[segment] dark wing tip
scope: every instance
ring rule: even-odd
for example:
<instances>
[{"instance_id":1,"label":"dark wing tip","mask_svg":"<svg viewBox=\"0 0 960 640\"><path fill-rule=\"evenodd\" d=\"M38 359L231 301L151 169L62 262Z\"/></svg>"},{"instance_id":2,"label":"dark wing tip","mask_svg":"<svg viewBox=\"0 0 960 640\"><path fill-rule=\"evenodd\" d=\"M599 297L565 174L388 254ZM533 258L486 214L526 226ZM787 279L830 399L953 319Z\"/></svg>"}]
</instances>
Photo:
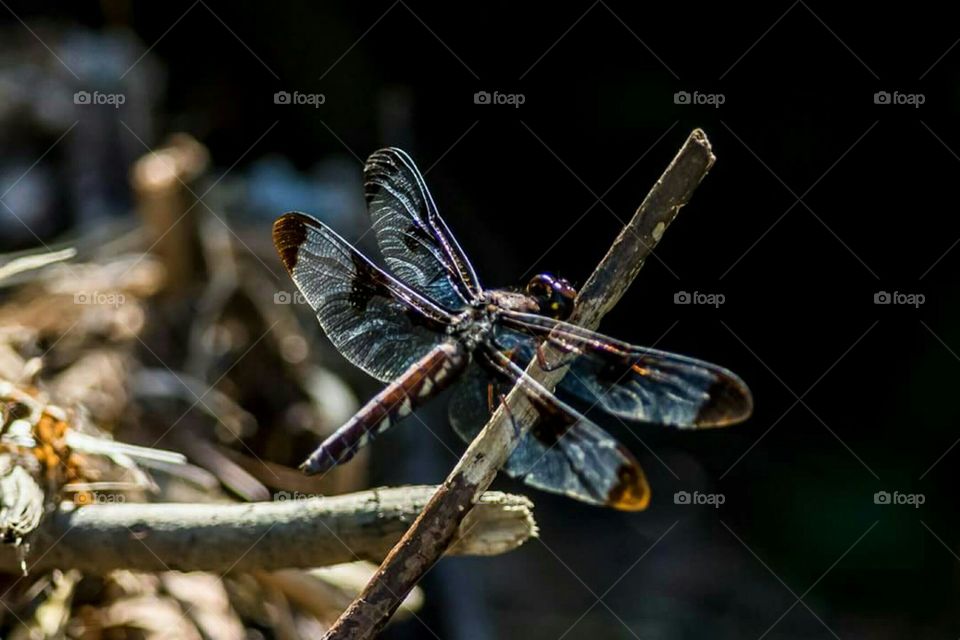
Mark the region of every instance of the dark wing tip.
<instances>
[{"instance_id":1,"label":"dark wing tip","mask_svg":"<svg viewBox=\"0 0 960 640\"><path fill-rule=\"evenodd\" d=\"M291 212L283 215L274 222L272 235L275 246L288 273L292 274L297 263L300 249L307 237L307 222L310 218L301 213Z\"/></svg>"},{"instance_id":2,"label":"dark wing tip","mask_svg":"<svg viewBox=\"0 0 960 640\"><path fill-rule=\"evenodd\" d=\"M744 382L731 373L720 376L711 386L709 390L709 398L699 410L695 422L696 427L724 427L744 421L753 413L753 400L751 392Z\"/></svg>"},{"instance_id":3,"label":"dark wing tip","mask_svg":"<svg viewBox=\"0 0 960 640\"><path fill-rule=\"evenodd\" d=\"M621 465L617 472L617 484L609 491L606 505L622 511L642 511L648 507L651 496L650 488L644 473L642 469L631 453L622 448L623 455L629 460Z\"/></svg>"}]
</instances>

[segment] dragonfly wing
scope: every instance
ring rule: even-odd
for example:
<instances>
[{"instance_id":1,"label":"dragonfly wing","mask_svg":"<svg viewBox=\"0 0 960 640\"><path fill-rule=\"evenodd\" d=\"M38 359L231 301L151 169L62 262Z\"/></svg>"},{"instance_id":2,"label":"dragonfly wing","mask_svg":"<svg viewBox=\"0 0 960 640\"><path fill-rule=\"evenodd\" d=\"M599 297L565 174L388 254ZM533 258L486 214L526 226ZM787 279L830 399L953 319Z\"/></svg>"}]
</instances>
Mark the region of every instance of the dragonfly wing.
<instances>
[{"instance_id":1,"label":"dragonfly wing","mask_svg":"<svg viewBox=\"0 0 960 640\"><path fill-rule=\"evenodd\" d=\"M571 408L563 404L543 388L521 380L522 386L539 414L538 422L522 438L504 466L504 471L538 489L571 497L591 504L609 506L623 510L640 510L647 507L650 491L641 467L631 453L611 436ZM489 419L492 411L521 376L501 366L498 373L491 373L481 366L472 365L455 391L450 403L450 415L455 431L467 442L472 441Z\"/></svg>"},{"instance_id":2,"label":"dragonfly wing","mask_svg":"<svg viewBox=\"0 0 960 640\"><path fill-rule=\"evenodd\" d=\"M323 329L336 348L351 362L379 380L390 381L397 377L444 339L444 331L448 316L444 311L384 273L327 226L305 214L290 212L275 221L273 232L274 242L287 269L300 291L314 310Z\"/></svg>"},{"instance_id":3,"label":"dragonfly wing","mask_svg":"<svg viewBox=\"0 0 960 640\"><path fill-rule=\"evenodd\" d=\"M398 148L388 148L376 152L369 157L364 170L364 188L373 227L381 250L391 271L406 285L452 310L461 308L479 296L482 290L472 266L438 212L424 180L410 156Z\"/></svg>"},{"instance_id":4,"label":"dragonfly wing","mask_svg":"<svg viewBox=\"0 0 960 640\"><path fill-rule=\"evenodd\" d=\"M529 434L527 440L518 447L505 465L508 473L539 489L572 497L593 504L613 507L621 510L634 511L646 509L650 498L650 489L641 467L632 454L614 438L580 414L549 401L537 407L541 415Z\"/></svg>"},{"instance_id":5,"label":"dragonfly wing","mask_svg":"<svg viewBox=\"0 0 960 640\"><path fill-rule=\"evenodd\" d=\"M453 391L449 403L449 417L453 430L466 442L470 444L492 415L492 409L498 405L500 395L510 391L499 380L494 378L477 364L471 364Z\"/></svg>"},{"instance_id":6,"label":"dragonfly wing","mask_svg":"<svg viewBox=\"0 0 960 640\"><path fill-rule=\"evenodd\" d=\"M592 406L598 406L609 413L625 419L686 428L705 428L726 426L743 420L749 415L751 402L741 390L746 388L731 372L711 364L660 351L638 352L620 360L590 356L576 359L562 385L563 391Z\"/></svg>"},{"instance_id":7,"label":"dragonfly wing","mask_svg":"<svg viewBox=\"0 0 960 640\"><path fill-rule=\"evenodd\" d=\"M534 339L550 343L569 358L570 370L559 386L560 392L625 419L688 428L699 428L725 426L745 420L752 413L752 397L746 384L731 371L713 364L673 353L631 345L575 325L531 314L508 312L503 322L517 331L503 331L514 342Z\"/></svg>"}]
</instances>

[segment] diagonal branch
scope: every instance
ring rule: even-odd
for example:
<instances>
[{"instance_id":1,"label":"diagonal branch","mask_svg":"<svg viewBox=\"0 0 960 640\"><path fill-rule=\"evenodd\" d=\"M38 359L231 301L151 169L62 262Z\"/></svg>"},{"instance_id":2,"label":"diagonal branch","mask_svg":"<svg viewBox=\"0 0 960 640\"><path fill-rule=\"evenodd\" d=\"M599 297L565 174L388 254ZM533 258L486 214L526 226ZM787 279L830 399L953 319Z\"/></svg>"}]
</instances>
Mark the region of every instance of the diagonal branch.
<instances>
[{"instance_id":1,"label":"diagonal branch","mask_svg":"<svg viewBox=\"0 0 960 640\"><path fill-rule=\"evenodd\" d=\"M357 640L374 637L390 618L405 596L442 555L480 494L488 488L518 442L533 424L536 414L523 393L515 387L506 398L516 428L502 405L471 444L456 466L362 592L327 633L326 639ZM618 302L682 206L686 204L715 161L708 139L702 130L696 129L691 134L581 290L570 321L591 329L596 328L605 314ZM565 375L566 367L544 373L533 360L526 373L551 390Z\"/></svg>"}]
</instances>

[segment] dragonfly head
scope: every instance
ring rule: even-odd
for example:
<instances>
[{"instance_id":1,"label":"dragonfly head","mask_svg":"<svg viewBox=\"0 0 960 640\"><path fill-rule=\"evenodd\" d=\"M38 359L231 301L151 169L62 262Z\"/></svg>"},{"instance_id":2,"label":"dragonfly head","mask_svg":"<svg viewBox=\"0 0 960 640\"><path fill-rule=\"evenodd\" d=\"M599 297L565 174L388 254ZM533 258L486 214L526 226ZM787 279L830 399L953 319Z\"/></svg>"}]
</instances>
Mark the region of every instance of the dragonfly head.
<instances>
[{"instance_id":1,"label":"dragonfly head","mask_svg":"<svg viewBox=\"0 0 960 640\"><path fill-rule=\"evenodd\" d=\"M572 313L577 292L567 279L555 277L549 274L538 274L531 279L526 287L526 294L536 300L541 314L555 319L566 320Z\"/></svg>"}]
</instances>

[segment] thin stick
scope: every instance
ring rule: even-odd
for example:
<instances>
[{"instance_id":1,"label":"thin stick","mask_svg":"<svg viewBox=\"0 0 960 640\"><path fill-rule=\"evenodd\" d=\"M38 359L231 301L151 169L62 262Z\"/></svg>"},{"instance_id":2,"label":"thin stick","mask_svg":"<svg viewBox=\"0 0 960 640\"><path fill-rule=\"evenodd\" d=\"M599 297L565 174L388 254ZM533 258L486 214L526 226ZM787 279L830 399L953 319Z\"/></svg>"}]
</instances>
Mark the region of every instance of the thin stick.
<instances>
[{"instance_id":1,"label":"thin stick","mask_svg":"<svg viewBox=\"0 0 960 640\"><path fill-rule=\"evenodd\" d=\"M506 398L510 413L519 428L514 429L502 405L472 443L421 514L383 562L370 582L324 637L331 640L360 640L374 637L390 618L405 596L442 555L478 496L489 487L495 476L520 439L532 427L536 414L523 393L515 387ZM715 159L705 133L697 128L691 134L581 290L571 322L590 328L596 328L605 314L616 304L629 286L671 222L713 165ZM565 376L566 368L544 373L533 360L527 369L528 374L551 390Z\"/></svg>"},{"instance_id":2,"label":"thin stick","mask_svg":"<svg viewBox=\"0 0 960 640\"><path fill-rule=\"evenodd\" d=\"M6 263L0 266L0 281L4 280L9 277L23 272L37 269L58 262L70 259L76 256L76 250L72 247L57 251L52 251L21 256L10 260Z\"/></svg>"},{"instance_id":3,"label":"thin stick","mask_svg":"<svg viewBox=\"0 0 960 640\"><path fill-rule=\"evenodd\" d=\"M434 485L381 489L326 498L291 498L285 501L241 504L101 504L74 509L61 507L42 524L35 539L31 539L25 563L31 572L46 568L75 569L97 574L120 568L144 571L239 571L318 567L361 559L380 562L435 491ZM537 534L529 499L499 492L486 492L461 530L456 544L449 551L459 555L494 555L511 550ZM0 571L20 573L20 553L10 545L0 546Z\"/></svg>"}]
</instances>

